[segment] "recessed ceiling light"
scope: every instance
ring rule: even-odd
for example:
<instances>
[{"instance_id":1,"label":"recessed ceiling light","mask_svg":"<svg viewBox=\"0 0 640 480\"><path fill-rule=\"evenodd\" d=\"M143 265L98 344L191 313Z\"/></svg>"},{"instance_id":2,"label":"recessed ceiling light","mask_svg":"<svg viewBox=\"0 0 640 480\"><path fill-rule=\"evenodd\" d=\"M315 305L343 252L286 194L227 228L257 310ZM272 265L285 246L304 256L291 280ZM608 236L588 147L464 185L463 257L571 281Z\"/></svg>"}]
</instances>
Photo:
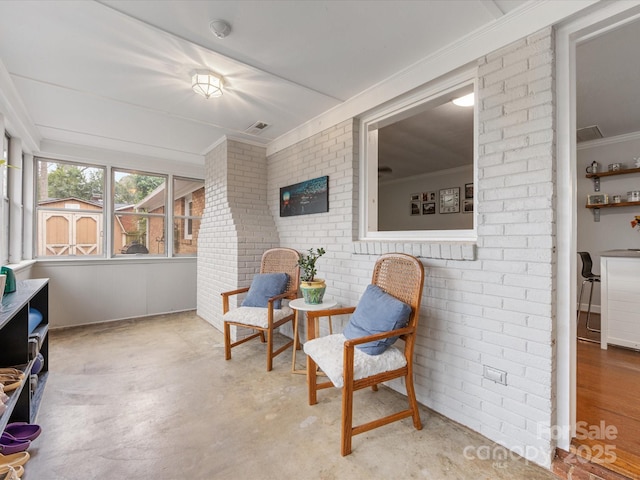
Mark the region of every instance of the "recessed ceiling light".
<instances>
[{"instance_id":1,"label":"recessed ceiling light","mask_svg":"<svg viewBox=\"0 0 640 480\"><path fill-rule=\"evenodd\" d=\"M452 103L458 106L465 107L469 107L474 105L474 94L473 92L469 94L452 100Z\"/></svg>"},{"instance_id":2,"label":"recessed ceiling light","mask_svg":"<svg viewBox=\"0 0 640 480\"><path fill-rule=\"evenodd\" d=\"M222 39L229 35L231 31L231 27L229 23L224 20L217 19L210 22L210 29L215 36L219 39Z\"/></svg>"}]
</instances>

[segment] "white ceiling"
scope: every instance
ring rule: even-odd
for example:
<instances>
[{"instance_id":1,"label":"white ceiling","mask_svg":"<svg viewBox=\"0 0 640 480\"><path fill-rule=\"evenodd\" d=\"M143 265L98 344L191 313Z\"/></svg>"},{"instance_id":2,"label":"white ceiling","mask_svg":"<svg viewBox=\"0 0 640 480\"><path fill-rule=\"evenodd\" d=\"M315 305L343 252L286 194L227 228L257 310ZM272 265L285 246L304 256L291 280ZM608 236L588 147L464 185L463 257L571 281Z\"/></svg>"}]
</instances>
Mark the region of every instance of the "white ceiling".
<instances>
[{"instance_id":1,"label":"white ceiling","mask_svg":"<svg viewBox=\"0 0 640 480\"><path fill-rule=\"evenodd\" d=\"M334 1L148 1L144 0L64 1L4 1L0 1L0 58L41 139L157 156L173 160L195 162L225 135L266 144L306 122L358 95L467 35L495 23L497 19L528 2L524 0ZM221 98L207 100L191 91L190 76L195 69L210 69L224 76L225 92ZM232 33L222 41L214 37L208 27L212 19L224 19L232 25ZM271 125L258 136L244 133L257 120Z\"/></svg>"},{"instance_id":2,"label":"white ceiling","mask_svg":"<svg viewBox=\"0 0 640 480\"><path fill-rule=\"evenodd\" d=\"M597 125L605 138L640 132L640 57L638 51L640 43L640 21L635 21L601 33L580 43L576 49L576 119L577 129Z\"/></svg>"},{"instance_id":3,"label":"white ceiling","mask_svg":"<svg viewBox=\"0 0 640 480\"><path fill-rule=\"evenodd\" d=\"M361 95L469 34L490 29L533 3L525 0L452 0L232 1L147 0L21 1L1 0L0 9L0 72L5 69L40 139L154 156L158 158L202 164L202 156L225 135L266 145L308 121ZM605 136L640 131L639 62L634 61L640 32L637 23L581 43L577 53L578 103L578 127L598 124ZM207 100L190 90L190 74L197 69L210 69L224 76L225 93L221 98ZM232 24L231 35L219 41L210 31L209 22L221 18ZM451 137L451 143L436 145L441 150L462 157L460 139ZM244 131L258 120L271 125L258 136ZM415 158L433 156L419 152Z\"/></svg>"}]
</instances>

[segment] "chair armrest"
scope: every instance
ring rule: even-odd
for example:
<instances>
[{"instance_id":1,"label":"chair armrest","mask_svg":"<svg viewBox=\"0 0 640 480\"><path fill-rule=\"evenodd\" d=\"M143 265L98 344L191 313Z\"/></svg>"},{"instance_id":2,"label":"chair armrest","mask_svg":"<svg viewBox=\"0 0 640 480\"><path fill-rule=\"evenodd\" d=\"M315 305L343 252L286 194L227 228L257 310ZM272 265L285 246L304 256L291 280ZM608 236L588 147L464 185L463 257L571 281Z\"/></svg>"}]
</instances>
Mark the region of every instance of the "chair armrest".
<instances>
[{"instance_id":1,"label":"chair armrest","mask_svg":"<svg viewBox=\"0 0 640 480\"><path fill-rule=\"evenodd\" d=\"M335 308L320 310L306 311L307 318L326 317L326 316L341 315L350 314L355 311L356 307L341 307L339 308Z\"/></svg>"},{"instance_id":2,"label":"chair armrest","mask_svg":"<svg viewBox=\"0 0 640 480\"><path fill-rule=\"evenodd\" d=\"M268 300L268 305L272 305L274 301L278 300L279 299L284 299L291 298L295 296L297 296L297 290L291 290L272 297L271 296Z\"/></svg>"},{"instance_id":3,"label":"chair armrest","mask_svg":"<svg viewBox=\"0 0 640 480\"><path fill-rule=\"evenodd\" d=\"M245 287L238 289L230 291L222 292L221 292L223 308L223 314L226 314L229 310L229 297L235 295L249 291L249 287Z\"/></svg>"},{"instance_id":4,"label":"chair armrest","mask_svg":"<svg viewBox=\"0 0 640 480\"><path fill-rule=\"evenodd\" d=\"M397 336L399 337L414 332L414 327L406 327L404 328L380 333L346 340L344 344L345 349L349 348L351 349L357 345L392 337Z\"/></svg>"},{"instance_id":5,"label":"chair armrest","mask_svg":"<svg viewBox=\"0 0 640 480\"><path fill-rule=\"evenodd\" d=\"M235 295L246 292L248 292L249 288L250 287L245 287L231 291L221 292L221 295L223 298Z\"/></svg>"},{"instance_id":6,"label":"chair armrest","mask_svg":"<svg viewBox=\"0 0 640 480\"><path fill-rule=\"evenodd\" d=\"M355 346L357 345L395 336L400 336L412 333L415 331L415 327L407 327L405 328L399 329L366 336L353 339L349 339L344 342L343 359L343 377L345 385L353 383L354 371L354 364Z\"/></svg>"},{"instance_id":7,"label":"chair armrest","mask_svg":"<svg viewBox=\"0 0 640 480\"><path fill-rule=\"evenodd\" d=\"M330 317L334 315L341 315L350 314L355 311L356 307L341 307L339 308L334 308L319 310L305 311L307 318L307 339L310 340L315 338L316 322L316 318L326 317Z\"/></svg>"}]
</instances>

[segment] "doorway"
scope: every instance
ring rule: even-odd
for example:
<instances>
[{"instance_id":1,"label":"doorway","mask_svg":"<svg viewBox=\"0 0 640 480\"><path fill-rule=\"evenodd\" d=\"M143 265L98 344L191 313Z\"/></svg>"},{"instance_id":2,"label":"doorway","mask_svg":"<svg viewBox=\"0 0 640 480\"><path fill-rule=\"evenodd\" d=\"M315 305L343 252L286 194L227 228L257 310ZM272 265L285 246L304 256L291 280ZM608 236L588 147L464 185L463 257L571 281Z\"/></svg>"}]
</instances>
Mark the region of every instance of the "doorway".
<instances>
[{"instance_id":1,"label":"doorway","mask_svg":"<svg viewBox=\"0 0 640 480\"><path fill-rule=\"evenodd\" d=\"M600 168L608 169L608 163L622 162L623 155L628 166L633 165L633 157L620 146L637 137L637 157L640 153L640 125L627 125L628 131L621 131L628 99L621 101L607 95L621 92L614 84L620 80L608 60L626 61L622 51L628 46L624 41L616 47L611 47L634 28L640 33L640 8L615 2L557 29L558 167L558 235L558 425L570 427L558 440L558 447L601 463L613 470L640 473L639 445L635 444L640 432L628 433L629 419L640 413L633 410L638 393L629 388L630 382L640 380L640 352L610 348L602 351L599 344L577 339L579 330L585 331L576 312L576 301L582 279L580 275L581 265L577 251L590 251L594 259L594 270L599 271L599 251L628 248L633 234L626 217L636 215L635 210L626 208L601 209L599 223L592 209L585 208L588 193L593 193L595 186L592 179L586 179L585 162L591 163L590 155L598 155ZM595 126L603 133L602 139L582 144L575 141L578 128ZM596 61L585 71L586 54L599 48L608 53L607 62ZM595 315L591 323L597 328L600 291L594 290ZM613 109L611 116L615 123L605 120L605 114ZM634 398L628 405L624 402L625 393ZM630 82L628 78L624 84L637 84L637 73ZM596 100L605 100L604 106L594 106ZM622 194L625 184L614 187ZM601 91L593 94L599 80ZM606 429L624 424L624 429ZM599 121L588 113L600 114ZM640 88L631 102L640 97ZM629 66L629 60L619 66Z\"/></svg>"}]
</instances>

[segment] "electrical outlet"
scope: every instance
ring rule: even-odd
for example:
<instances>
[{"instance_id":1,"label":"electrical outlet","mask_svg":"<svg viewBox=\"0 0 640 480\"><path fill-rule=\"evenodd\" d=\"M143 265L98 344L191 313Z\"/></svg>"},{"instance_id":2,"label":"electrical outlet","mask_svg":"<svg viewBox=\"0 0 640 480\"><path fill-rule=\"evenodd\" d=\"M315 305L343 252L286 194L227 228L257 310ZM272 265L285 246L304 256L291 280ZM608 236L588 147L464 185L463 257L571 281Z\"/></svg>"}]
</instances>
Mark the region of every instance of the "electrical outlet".
<instances>
[{"instance_id":1,"label":"electrical outlet","mask_svg":"<svg viewBox=\"0 0 640 480\"><path fill-rule=\"evenodd\" d=\"M484 365L483 377L487 379L503 385L507 385L507 372L503 371L497 369L486 365Z\"/></svg>"}]
</instances>

